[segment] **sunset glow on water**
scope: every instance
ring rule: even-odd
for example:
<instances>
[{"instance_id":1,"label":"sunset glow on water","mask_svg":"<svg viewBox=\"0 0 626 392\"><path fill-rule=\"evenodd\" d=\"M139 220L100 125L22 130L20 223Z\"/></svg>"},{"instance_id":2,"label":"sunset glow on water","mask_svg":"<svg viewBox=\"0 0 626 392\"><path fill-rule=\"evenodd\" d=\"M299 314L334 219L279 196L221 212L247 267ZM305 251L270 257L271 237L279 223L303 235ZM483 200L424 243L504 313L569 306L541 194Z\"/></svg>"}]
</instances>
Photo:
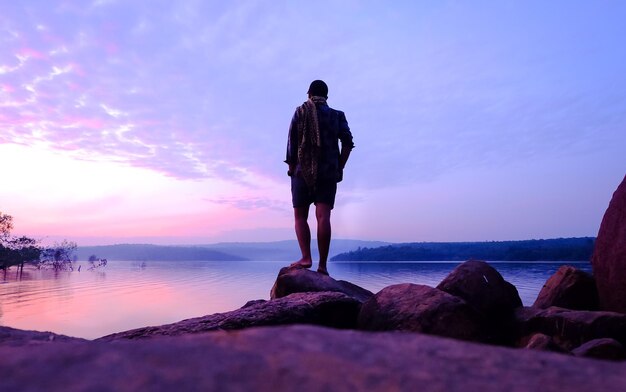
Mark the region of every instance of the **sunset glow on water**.
<instances>
[{"instance_id":1,"label":"sunset glow on water","mask_svg":"<svg viewBox=\"0 0 626 392\"><path fill-rule=\"evenodd\" d=\"M238 309L251 299L269 299L269 292L280 269L285 263L267 262L136 262L112 261L103 269L95 271L65 272L26 270L19 281L14 269L9 271L0 285L0 325L29 330L49 331L61 334L91 339L130 329L176 322L185 319ZM458 263L452 262L406 263L374 263L338 262L329 264L331 275L336 279L348 280L375 293L388 285L399 283L412 283L436 286ZM548 278L562 264L556 263L494 263L493 265L505 278L516 286L525 305L532 305L540 289ZM589 263L576 263L576 267L590 271Z\"/></svg>"}]
</instances>

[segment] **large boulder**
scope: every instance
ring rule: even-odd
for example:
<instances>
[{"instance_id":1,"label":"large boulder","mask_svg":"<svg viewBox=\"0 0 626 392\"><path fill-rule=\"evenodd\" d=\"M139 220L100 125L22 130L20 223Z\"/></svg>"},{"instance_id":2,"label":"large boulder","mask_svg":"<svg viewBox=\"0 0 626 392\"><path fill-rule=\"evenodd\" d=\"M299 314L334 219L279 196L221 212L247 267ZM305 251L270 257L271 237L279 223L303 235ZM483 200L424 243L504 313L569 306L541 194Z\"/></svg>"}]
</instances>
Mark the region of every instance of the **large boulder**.
<instances>
[{"instance_id":1,"label":"large boulder","mask_svg":"<svg viewBox=\"0 0 626 392\"><path fill-rule=\"evenodd\" d=\"M325 292L330 291L343 293L361 302L365 302L368 299L373 296L373 293L367 290L349 282L335 279L329 276L318 273L310 270L297 267L285 267L280 270L277 278L270 292L270 299L280 298L294 293L303 292Z\"/></svg>"},{"instance_id":2,"label":"large boulder","mask_svg":"<svg viewBox=\"0 0 626 392\"><path fill-rule=\"evenodd\" d=\"M405 283L389 286L383 289L363 304L358 319L358 329L374 331L388 331L392 330L418 332L466 340L481 340L481 327L478 314L462 299L428 286Z\"/></svg>"},{"instance_id":3,"label":"large boulder","mask_svg":"<svg viewBox=\"0 0 626 392\"><path fill-rule=\"evenodd\" d=\"M522 302L515 286L505 280L497 270L484 261L470 260L456 267L436 288L463 299L468 305L475 309L482 319L483 333L485 340L491 343L508 345L513 344L514 338L512 326L514 309L522 306Z\"/></svg>"},{"instance_id":4,"label":"large boulder","mask_svg":"<svg viewBox=\"0 0 626 392\"><path fill-rule=\"evenodd\" d=\"M626 313L626 176L615 192L605 213L598 233L592 258L593 273L595 278L599 296L600 308L604 310Z\"/></svg>"},{"instance_id":5,"label":"large boulder","mask_svg":"<svg viewBox=\"0 0 626 392\"><path fill-rule=\"evenodd\" d=\"M518 336L528 336L538 332L553 338L555 343L565 350L570 351L584 343L594 339L605 338L613 338L622 344L626 343L626 315L617 312L572 310L555 307L551 307L547 309L540 309L529 307L516 309L515 315Z\"/></svg>"},{"instance_id":6,"label":"large boulder","mask_svg":"<svg viewBox=\"0 0 626 392\"><path fill-rule=\"evenodd\" d=\"M490 392L513 391L571 392L594 391L626 391L626 364L592 360L530 350L514 350L418 334L398 333L376 333L298 325L292 326L253 328L240 331L218 331L179 337L166 337L133 341L64 343L36 345L28 348L0 346L0 383L2 391L117 391L247 391L268 392L297 391L302 392L325 391L343 392L366 391L471 391Z\"/></svg>"},{"instance_id":7,"label":"large boulder","mask_svg":"<svg viewBox=\"0 0 626 392\"><path fill-rule=\"evenodd\" d=\"M598 296L594 280L592 276L585 272L568 265L564 265L559 268L556 273L551 276L541 290L533 306L538 308L545 309L554 306L576 310L598 310Z\"/></svg>"},{"instance_id":8,"label":"large boulder","mask_svg":"<svg viewBox=\"0 0 626 392\"><path fill-rule=\"evenodd\" d=\"M343 293L333 292L313 292L309 293L297 293L278 299L269 301L259 300L249 302L241 308L233 311L184 320L176 323L157 326L145 327L117 333L98 338L105 341L124 339L138 339L159 336L171 336L198 333L217 330L237 330L257 326L266 326L292 324L312 324L338 328L354 328L361 303Z\"/></svg>"},{"instance_id":9,"label":"large boulder","mask_svg":"<svg viewBox=\"0 0 626 392\"><path fill-rule=\"evenodd\" d=\"M522 302L515 286L505 280L497 270L484 261L470 260L458 265L436 288L461 298L485 317L492 319L507 317L513 314L514 309L522 306Z\"/></svg>"}]
</instances>

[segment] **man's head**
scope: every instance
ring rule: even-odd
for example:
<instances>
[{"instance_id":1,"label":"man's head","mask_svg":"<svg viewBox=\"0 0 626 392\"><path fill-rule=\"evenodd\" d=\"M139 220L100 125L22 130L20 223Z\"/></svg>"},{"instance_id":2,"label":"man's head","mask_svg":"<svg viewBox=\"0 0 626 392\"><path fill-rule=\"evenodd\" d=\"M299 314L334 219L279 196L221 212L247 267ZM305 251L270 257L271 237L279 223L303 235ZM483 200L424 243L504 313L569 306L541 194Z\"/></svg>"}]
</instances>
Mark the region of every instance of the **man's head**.
<instances>
[{"instance_id":1,"label":"man's head","mask_svg":"<svg viewBox=\"0 0 626 392\"><path fill-rule=\"evenodd\" d=\"M310 85L308 92L309 96L318 96L326 98L328 98L328 87L324 81L320 80L314 80Z\"/></svg>"}]
</instances>

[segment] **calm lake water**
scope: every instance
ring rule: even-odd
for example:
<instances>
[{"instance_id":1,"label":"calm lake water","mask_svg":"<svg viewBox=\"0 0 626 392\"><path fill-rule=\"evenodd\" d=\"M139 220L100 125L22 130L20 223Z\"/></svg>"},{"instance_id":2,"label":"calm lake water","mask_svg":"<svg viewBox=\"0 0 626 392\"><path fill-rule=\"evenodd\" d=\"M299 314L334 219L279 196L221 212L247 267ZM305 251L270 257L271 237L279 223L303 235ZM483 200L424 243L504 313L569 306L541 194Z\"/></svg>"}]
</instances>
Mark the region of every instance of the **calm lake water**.
<instances>
[{"instance_id":1,"label":"calm lake water","mask_svg":"<svg viewBox=\"0 0 626 392\"><path fill-rule=\"evenodd\" d=\"M20 280L14 267L5 276L0 273L0 325L29 330L50 331L61 334L91 339L115 332L151 325L159 325L214 313L237 309L251 299L269 299L269 292L280 268L287 264L283 262L141 262L111 261L104 269L87 271L84 264L81 272L56 272L48 270L25 270ZM375 292L389 285L399 283L414 283L435 286L459 263L453 262L384 262L333 262L328 265L333 278L347 280ZM574 264L577 268L590 272L590 263L525 263L493 262L493 266L510 282L516 286L525 305L531 305L546 280L563 264Z\"/></svg>"}]
</instances>

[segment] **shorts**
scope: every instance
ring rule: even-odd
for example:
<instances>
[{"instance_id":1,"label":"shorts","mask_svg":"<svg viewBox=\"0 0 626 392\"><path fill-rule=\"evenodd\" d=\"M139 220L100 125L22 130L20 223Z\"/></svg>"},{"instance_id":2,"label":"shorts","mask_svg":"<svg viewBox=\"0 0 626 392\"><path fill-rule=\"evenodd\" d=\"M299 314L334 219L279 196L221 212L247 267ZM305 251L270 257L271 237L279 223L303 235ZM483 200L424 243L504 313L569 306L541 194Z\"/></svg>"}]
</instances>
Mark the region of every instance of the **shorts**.
<instances>
[{"instance_id":1,"label":"shorts","mask_svg":"<svg viewBox=\"0 0 626 392\"><path fill-rule=\"evenodd\" d=\"M334 207L335 198L337 189L337 182L333 180L318 180L315 190L309 189L304 179L298 176L291 176L291 182L292 202L294 208L303 207L307 207L314 202L314 204L321 203L330 205L331 209Z\"/></svg>"}]
</instances>

